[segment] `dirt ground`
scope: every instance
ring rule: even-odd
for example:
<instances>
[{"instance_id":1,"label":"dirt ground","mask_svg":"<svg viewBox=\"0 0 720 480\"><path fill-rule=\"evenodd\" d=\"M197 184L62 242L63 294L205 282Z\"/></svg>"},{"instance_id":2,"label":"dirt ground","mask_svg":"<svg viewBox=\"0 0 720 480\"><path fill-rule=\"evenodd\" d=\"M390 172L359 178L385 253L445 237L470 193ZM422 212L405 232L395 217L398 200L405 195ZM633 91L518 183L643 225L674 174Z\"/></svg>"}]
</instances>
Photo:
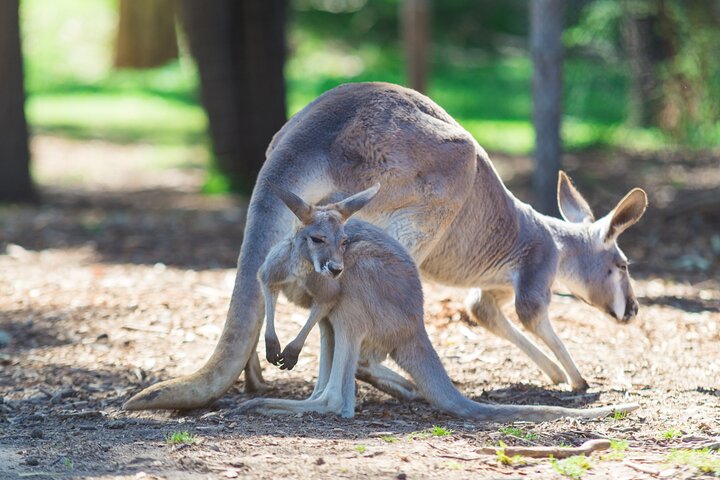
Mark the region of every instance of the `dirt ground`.
<instances>
[{"instance_id":1,"label":"dirt ground","mask_svg":"<svg viewBox=\"0 0 720 480\"><path fill-rule=\"evenodd\" d=\"M236 406L246 399L242 381L210 408L189 412L125 412L119 407L130 395L155 382L193 371L209 356L222 328L231 290L244 219L244 200L225 197L205 197L196 193L202 176L196 168L146 169L143 148L38 137L32 142L45 201L37 207L1 207L0 215L0 325L0 478L360 478L560 478L570 467L539 458L504 466L496 455L477 454L479 447L506 445L578 445L592 438L620 439L614 450L593 454L583 478L688 478L703 475L688 451L720 441L720 159L710 154L617 155L604 152L568 156L564 163L602 215L633 185L649 191L651 206L646 218L620 241L630 258L641 309L637 320L623 326L560 291L554 296L551 313L553 323L592 386L587 393L574 394L565 386L554 386L514 347L469 322L462 308L463 291L425 284L427 329L453 380L464 394L478 401L584 407L636 400L642 407L625 418L508 425L471 422L434 411L422 402L402 403L359 383L356 417L348 420L316 415L271 418L237 413ZM265 376L273 388L267 395L301 399L310 393L318 362L318 335L313 332L296 368L288 373L263 362ZM494 156L501 175L521 198L528 198L529 159ZM281 302L277 322L281 342L288 342L304 322L306 312ZM720 474L718 453L706 453L707 464ZM193 441L172 443L170 435L188 431Z\"/></svg>"}]
</instances>

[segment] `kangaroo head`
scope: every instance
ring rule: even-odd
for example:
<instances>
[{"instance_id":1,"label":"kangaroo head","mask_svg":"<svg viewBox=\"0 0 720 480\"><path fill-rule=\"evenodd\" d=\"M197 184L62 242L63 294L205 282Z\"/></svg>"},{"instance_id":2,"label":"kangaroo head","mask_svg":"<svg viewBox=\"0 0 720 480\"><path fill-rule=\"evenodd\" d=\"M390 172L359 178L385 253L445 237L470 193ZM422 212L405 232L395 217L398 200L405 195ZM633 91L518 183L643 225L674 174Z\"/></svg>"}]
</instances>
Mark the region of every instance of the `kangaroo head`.
<instances>
[{"instance_id":1,"label":"kangaroo head","mask_svg":"<svg viewBox=\"0 0 720 480\"><path fill-rule=\"evenodd\" d=\"M335 203L324 205L311 205L293 193L268 183L270 187L289 209L297 216L301 223L295 232L294 241L295 247L305 259L312 264L316 272L325 276L336 278L340 276L344 268L344 255L348 240L344 230L345 222L354 214L374 198L380 188L379 184Z\"/></svg>"},{"instance_id":2,"label":"kangaroo head","mask_svg":"<svg viewBox=\"0 0 720 480\"><path fill-rule=\"evenodd\" d=\"M560 172L558 186L558 204L562 216L566 221L578 224L578 235L573 236L574 240L564 245L560 263L561 280L570 289L572 293L586 302L604 311L619 321L628 321L638 313L638 303L631 284L627 258L617 245L617 237L641 218L647 206L647 195L642 189L636 188L630 191L615 207L608 215L596 220L588 204L564 172Z\"/></svg>"}]
</instances>

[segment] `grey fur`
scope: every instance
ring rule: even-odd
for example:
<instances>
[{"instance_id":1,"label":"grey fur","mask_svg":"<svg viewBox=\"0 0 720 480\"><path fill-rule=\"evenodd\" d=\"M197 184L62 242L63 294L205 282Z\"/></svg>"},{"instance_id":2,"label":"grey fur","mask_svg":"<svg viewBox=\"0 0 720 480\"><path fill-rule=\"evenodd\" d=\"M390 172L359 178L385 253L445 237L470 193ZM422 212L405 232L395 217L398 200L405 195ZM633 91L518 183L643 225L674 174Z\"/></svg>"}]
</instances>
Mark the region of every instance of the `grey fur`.
<instances>
[{"instance_id":1,"label":"grey fur","mask_svg":"<svg viewBox=\"0 0 720 480\"><path fill-rule=\"evenodd\" d=\"M250 203L236 281L225 327L212 358L196 373L149 387L128 401L126 409L204 407L227 391L246 365L246 386L250 389L263 387L255 349L263 318L263 306L256 274L271 248L292 228L293 216L265 183L269 181L284 189L295 191L312 204L334 192L352 193L377 182L384 186L373 201L358 215L386 231L409 251L424 276L443 284L484 289L471 291L467 301L469 310L481 324L519 346L557 383L569 380L574 389L588 386L550 324L547 313L552 283L557 280L567 283L573 293L617 318L627 320L638 311L623 255L615 242L616 235L639 218L646 206L646 195L636 189L613 211L621 216L609 215L594 222L574 223L545 217L515 198L504 186L486 153L462 127L430 99L414 91L386 83L360 83L340 86L323 94L288 121L274 137ZM561 365L543 353L500 312L501 305L514 299L520 322L547 344ZM560 176L561 194L571 182ZM372 376L374 365L362 373Z\"/></svg>"},{"instance_id":2,"label":"grey fur","mask_svg":"<svg viewBox=\"0 0 720 480\"><path fill-rule=\"evenodd\" d=\"M291 235L272 248L257 275L265 296L268 322L266 341L269 346L277 342L274 327L274 308L280 289L292 301L306 306L310 297L310 317L300 332L276 358L270 346L268 353L283 368L293 369L309 331L319 320L324 337L334 339L321 345L323 362L314 393L304 401L265 398L252 399L239 407L241 411L259 411L267 414L332 413L352 418L355 406L355 378L357 365L379 365L389 355L413 378L421 395L436 407L453 414L478 420L509 421L517 420L542 421L566 416L590 418L605 416L614 411L632 411L636 404L583 410L536 406L501 406L482 404L467 399L453 386L424 329L422 286L414 260L402 246L379 228L361 220L351 220L345 224L336 220L346 217L344 211L349 202L357 212L379 191L374 187L339 203L326 206L312 206L313 218L295 229ZM321 265L339 257L344 267L342 274L337 276L327 275ZM413 385L401 378L388 380L397 389L413 390ZM277 188L281 199L294 198ZM312 240L322 233L323 241L320 245Z\"/></svg>"}]
</instances>

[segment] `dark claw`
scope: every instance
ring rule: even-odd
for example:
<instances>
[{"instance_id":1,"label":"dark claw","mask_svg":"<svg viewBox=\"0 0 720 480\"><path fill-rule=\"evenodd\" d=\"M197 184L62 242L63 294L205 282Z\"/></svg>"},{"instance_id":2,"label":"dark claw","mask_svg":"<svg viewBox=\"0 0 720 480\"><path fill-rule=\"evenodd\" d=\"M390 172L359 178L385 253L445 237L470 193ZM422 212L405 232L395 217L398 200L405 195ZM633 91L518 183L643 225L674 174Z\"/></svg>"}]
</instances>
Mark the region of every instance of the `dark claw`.
<instances>
[{"instance_id":1,"label":"dark claw","mask_svg":"<svg viewBox=\"0 0 720 480\"><path fill-rule=\"evenodd\" d=\"M292 348L286 347L280 355L282 364L281 369L286 370L292 370L297 363L299 354L299 352Z\"/></svg>"},{"instance_id":2,"label":"dark claw","mask_svg":"<svg viewBox=\"0 0 720 480\"><path fill-rule=\"evenodd\" d=\"M279 341L276 339L266 339L266 358L268 362L274 365L278 365L281 358Z\"/></svg>"}]
</instances>

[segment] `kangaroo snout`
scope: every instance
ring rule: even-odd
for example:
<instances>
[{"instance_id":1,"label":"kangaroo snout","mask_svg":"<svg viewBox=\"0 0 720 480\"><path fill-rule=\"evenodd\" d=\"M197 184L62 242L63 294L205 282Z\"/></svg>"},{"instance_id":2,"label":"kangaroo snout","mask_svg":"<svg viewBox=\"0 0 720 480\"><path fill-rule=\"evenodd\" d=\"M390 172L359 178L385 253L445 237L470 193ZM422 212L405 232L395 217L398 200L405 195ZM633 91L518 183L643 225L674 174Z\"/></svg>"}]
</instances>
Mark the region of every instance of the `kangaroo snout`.
<instances>
[{"instance_id":1,"label":"kangaroo snout","mask_svg":"<svg viewBox=\"0 0 720 480\"><path fill-rule=\"evenodd\" d=\"M624 315L622 319L625 322L629 321L634 318L637 314L639 310L639 304L635 298L628 298L626 302L626 307Z\"/></svg>"},{"instance_id":2,"label":"kangaroo snout","mask_svg":"<svg viewBox=\"0 0 720 480\"><path fill-rule=\"evenodd\" d=\"M341 263L331 261L327 263L325 267L328 272L335 278L339 277L343 271L343 264Z\"/></svg>"}]
</instances>

